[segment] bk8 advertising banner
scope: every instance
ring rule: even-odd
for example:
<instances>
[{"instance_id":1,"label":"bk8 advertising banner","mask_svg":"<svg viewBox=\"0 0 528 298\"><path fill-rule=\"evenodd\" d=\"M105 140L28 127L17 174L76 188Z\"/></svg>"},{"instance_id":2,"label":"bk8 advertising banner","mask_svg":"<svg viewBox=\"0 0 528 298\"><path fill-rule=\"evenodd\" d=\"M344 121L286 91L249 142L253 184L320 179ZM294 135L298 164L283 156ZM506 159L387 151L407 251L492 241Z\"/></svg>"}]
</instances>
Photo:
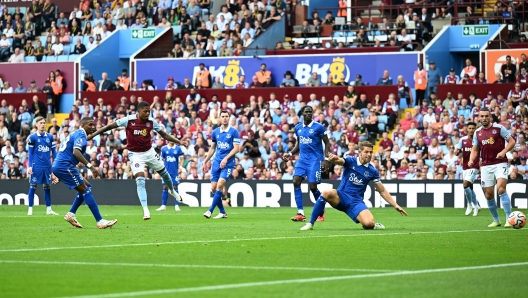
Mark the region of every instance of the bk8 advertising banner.
<instances>
[{"instance_id":1,"label":"bk8 advertising banner","mask_svg":"<svg viewBox=\"0 0 528 298\"><path fill-rule=\"evenodd\" d=\"M395 84L398 75L402 75L407 82L412 86L413 72L417 67L418 57L416 53L388 53L335 55L314 55L308 56L298 55L286 56L240 57L185 59L144 59L136 60L136 79L139 83L146 79L152 79L159 90L164 87L169 77L173 77L175 81L183 83L185 78L189 78L194 85L200 62L204 63L213 78L220 77L222 82L229 88L234 87L241 75L245 75L247 84L251 83L252 77L260 68L262 63L266 64L268 70L272 72L272 77L276 86L280 85L285 73L291 71L301 86L305 85L313 72L317 73L323 84L327 82L328 76L332 75L334 82L338 82L341 76L345 76L345 81L350 82L354 81L359 73L362 77L363 82L374 86L383 75L383 71L388 70Z\"/></svg>"}]
</instances>

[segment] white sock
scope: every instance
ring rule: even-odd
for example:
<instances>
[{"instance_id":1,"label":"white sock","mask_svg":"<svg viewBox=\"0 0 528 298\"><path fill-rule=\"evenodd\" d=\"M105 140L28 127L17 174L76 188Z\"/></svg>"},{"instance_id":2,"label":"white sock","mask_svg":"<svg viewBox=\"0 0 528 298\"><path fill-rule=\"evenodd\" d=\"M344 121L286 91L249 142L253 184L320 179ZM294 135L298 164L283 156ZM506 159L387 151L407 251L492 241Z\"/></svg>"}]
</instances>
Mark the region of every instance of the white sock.
<instances>
[{"instance_id":1,"label":"white sock","mask_svg":"<svg viewBox=\"0 0 528 298\"><path fill-rule=\"evenodd\" d=\"M52 210L51 207L52 206L47 206L46 209L48 212Z\"/></svg>"},{"instance_id":2,"label":"white sock","mask_svg":"<svg viewBox=\"0 0 528 298\"><path fill-rule=\"evenodd\" d=\"M149 211L148 206L144 206L146 207L143 207L145 213L149 213Z\"/></svg>"},{"instance_id":3,"label":"white sock","mask_svg":"<svg viewBox=\"0 0 528 298\"><path fill-rule=\"evenodd\" d=\"M166 208L166 205L161 205L162 208Z\"/></svg>"},{"instance_id":4,"label":"white sock","mask_svg":"<svg viewBox=\"0 0 528 298\"><path fill-rule=\"evenodd\" d=\"M298 214L300 214L304 216L304 210L300 209L298 209Z\"/></svg>"},{"instance_id":5,"label":"white sock","mask_svg":"<svg viewBox=\"0 0 528 298\"><path fill-rule=\"evenodd\" d=\"M28 211L32 211L33 209L33 207L28 207Z\"/></svg>"}]
</instances>

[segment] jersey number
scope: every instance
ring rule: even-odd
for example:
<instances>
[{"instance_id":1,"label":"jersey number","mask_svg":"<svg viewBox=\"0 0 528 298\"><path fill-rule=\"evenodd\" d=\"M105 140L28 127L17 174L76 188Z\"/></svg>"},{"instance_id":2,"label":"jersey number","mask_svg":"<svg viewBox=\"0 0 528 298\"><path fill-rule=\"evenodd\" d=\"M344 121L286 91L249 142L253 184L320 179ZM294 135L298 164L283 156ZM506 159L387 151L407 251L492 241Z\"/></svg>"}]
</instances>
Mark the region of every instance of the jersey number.
<instances>
[{"instance_id":1,"label":"jersey number","mask_svg":"<svg viewBox=\"0 0 528 298\"><path fill-rule=\"evenodd\" d=\"M59 149L59 152L61 152L65 150L67 146L68 141L70 140L70 136L67 136L62 143Z\"/></svg>"}]
</instances>

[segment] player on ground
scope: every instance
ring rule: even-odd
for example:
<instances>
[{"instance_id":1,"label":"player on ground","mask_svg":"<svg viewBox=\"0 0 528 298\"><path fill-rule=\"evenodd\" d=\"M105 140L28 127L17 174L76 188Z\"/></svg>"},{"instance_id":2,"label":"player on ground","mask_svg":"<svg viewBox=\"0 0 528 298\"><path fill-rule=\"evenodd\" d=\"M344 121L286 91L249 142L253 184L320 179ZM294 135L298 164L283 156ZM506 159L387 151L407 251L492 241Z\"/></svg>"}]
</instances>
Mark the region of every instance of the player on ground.
<instances>
[{"instance_id":1,"label":"player on ground","mask_svg":"<svg viewBox=\"0 0 528 298\"><path fill-rule=\"evenodd\" d=\"M72 205L70 210L63 218L75 227L82 228L82 225L77 221L75 213L84 201L90 209L97 223L97 227L100 229L111 227L117 223L117 220L106 220L102 218L97 204L91 192L91 185L83 179L76 167L79 162L84 164L92 173L94 177L98 177L99 173L95 167L84 158L83 154L86 148L87 135L95 130L95 125L92 117L83 117L80 123L81 128L75 131L66 138L61 145L58 153L53 165L53 174L71 189L77 189L77 195Z\"/></svg>"},{"instance_id":2,"label":"player on ground","mask_svg":"<svg viewBox=\"0 0 528 298\"><path fill-rule=\"evenodd\" d=\"M488 207L492 215L494 220L488 227L499 227L501 224L497 209L497 204L494 197L495 185L497 185L497 189L501 200L501 204L506 214L506 221L503 227L511 227L507 219L511 212L511 201L506 191L506 187L508 176L508 160L506 157L506 153L513 149L515 145L515 141L507 130L501 125L492 122L491 114L488 108L482 108L479 112L479 119L482 125L475 131L473 139L473 146L468 164L469 168L473 166L479 153L482 161L481 170L481 182L488 203Z\"/></svg>"},{"instance_id":3,"label":"player on ground","mask_svg":"<svg viewBox=\"0 0 528 298\"><path fill-rule=\"evenodd\" d=\"M456 149L455 155L459 155L462 151L463 161L462 165L463 169L463 182L464 192L467 203L467 208L465 214L467 217L473 210L473 216L477 216L481 208L476 197L476 195L473 189L473 184L477 177L479 173L479 169L478 164L475 164L471 167L468 166L468 161L469 161L473 145L473 137L477 126L475 122L468 122L467 125L467 131L468 135L461 138L455 147ZM479 154L475 159L480 160Z\"/></svg>"},{"instance_id":4,"label":"player on ground","mask_svg":"<svg viewBox=\"0 0 528 298\"><path fill-rule=\"evenodd\" d=\"M28 163L27 172L30 176L29 178L30 186L28 194L28 215L33 215L34 196L37 184L43 184L44 196L46 207L46 215L60 215L53 211L51 206L50 183L56 184L58 181L52 172L50 157L50 152L54 160L56 158L55 141L51 134L45 132L46 119L40 116L35 119L37 131L28 137Z\"/></svg>"},{"instance_id":5,"label":"player on ground","mask_svg":"<svg viewBox=\"0 0 528 298\"><path fill-rule=\"evenodd\" d=\"M165 132L154 119L150 118L150 105L146 102L140 102L137 107L137 114L126 116L100 129L88 137L89 140L98 135L112 129L120 127L124 127L126 131L127 147L131 161L132 171L136 180L138 196L144 211L144 220L150 220L150 213L147 202L147 194L145 186L144 168L145 164L155 171L159 173L168 189L168 192L181 203L182 199L174 189L172 179L169 173L166 169L160 157L153 149L151 139L151 130L155 131L163 138L168 141L180 145L180 141Z\"/></svg>"},{"instance_id":6,"label":"player on ground","mask_svg":"<svg viewBox=\"0 0 528 298\"><path fill-rule=\"evenodd\" d=\"M180 147L175 145L173 142L169 142L166 146L162 147L161 152L161 157L164 161L164 164L172 179L174 191L178 192L178 186L180 182L178 170L179 170L179 160L183 153ZM162 195L162 205L155 211L165 211L169 193L167 185L166 186L163 180L162 181L163 188ZM178 200L174 199L175 207L175 211L180 211Z\"/></svg>"},{"instance_id":7,"label":"player on ground","mask_svg":"<svg viewBox=\"0 0 528 298\"><path fill-rule=\"evenodd\" d=\"M223 190L227 181L228 181L235 166L235 154L239 151L240 139L238 130L229 126L230 113L224 110L220 112L220 120L221 126L213 130L211 138L212 142L211 148L203 162L203 172L206 173L206 163L214 156L211 168L211 189L214 194L212 203L208 211L204 212L204 217L209 218L216 207L218 207L220 212L214 219L227 218L227 214L222 203Z\"/></svg>"},{"instance_id":8,"label":"player on ground","mask_svg":"<svg viewBox=\"0 0 528 298\"><path fill-rule=\"evenodd\" d=\"M294 196L298 210L297 214L290 219L293 221L306 221L303 208L301 185L302 181L307 177L309 183L309 187L316 201L321 194L317 187L321 182L321 170L325 171L329 168L324 158L328 156L330 145L326 130L322 124L313 121L313 108L310 106L305 106L302 110L304 121L295 126L294 131L297 137L297 141L294 148L288 153L283 153L283 158L286 162L295 154L299 151L299 158L295 165L293 181L294 187ZM324 214L322 214L318 221L324 221ZM323 151L323 141L325 146Z\"/></svg>"},{"instance_id":9,"label":"player on ground","mask_svg":"<svg viewBox=\"0 0 528 298\"><path fill-rule=\"evenodd\" d=\"M363 201L364 194L369 182L373 181L376 189L380 194L382 198L395 208L402 216L407 216L407 212L395 202L390 194L384 187L380 180L379 172L370 163L373 150L373 146L369 141L359 142L359 157L347 157L344 159L329 153L329 161L334 164L343 166L343 177L337 190L325 190L316 202L311 215L309 223L302 227L301 230L312 230L318 216L324 213L326 202L338 210L344 212L356 223L361 223L364 229L386 229L381 223L375 223L373 215Z\"/></svg>"}]
</instances>

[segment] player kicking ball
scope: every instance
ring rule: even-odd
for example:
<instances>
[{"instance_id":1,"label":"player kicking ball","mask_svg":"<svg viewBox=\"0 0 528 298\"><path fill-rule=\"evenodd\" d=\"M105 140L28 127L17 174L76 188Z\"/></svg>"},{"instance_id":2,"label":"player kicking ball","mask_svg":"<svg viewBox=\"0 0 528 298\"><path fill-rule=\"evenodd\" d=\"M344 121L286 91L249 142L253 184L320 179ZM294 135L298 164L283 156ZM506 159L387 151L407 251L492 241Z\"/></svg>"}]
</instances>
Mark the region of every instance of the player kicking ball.
<instances>
[{"instance_id":1,"label":"player kicking ball","mask_svg":"<svg viewBox=\"0 0 528 298\"><path fill-rule=\"evenodd\" d=\"M45 131L46 119L40 116L35 119L37 131L29 136L27 141L29 150L28 151L28 164L27 171L29 178L30 187L28 193L28 216L33 214L34 197L37 184L43 184L45 204L46 202L46 215L60 215L51 209L51 203L50 184L56 184L58 181L52 172L52 165L50 159L50 153L54 160L56 157L56 144L53 136Z\"/></svg>"},{"instance_id":2,"label":"player kicking ball","mask_svg":"<svg viewBox=\"0 0 528 298\"><path fill-rule=\"evenodd\" d=\"M297 137L297 141L294 148L288 153L283 153L283 158L286 162L295 154L299 151L299 158L295 165L293 177L294 191L294 196L298 211L297 215L291 218L292 221L305 221L306 218L304 214L302 197L301 184L306 177L308 178L309 188L316 200L322 195L316 186L321 183L321 168L325 172L328 167L327 162L325 158L328 154L330 147L329 141L325 127L319 123L313 121L313 108L310 106L305 106L301 111L304 119L303 123L298 123L293 130ZM324 212L318 219L318 221L324 221ZM325 146L323 151L323 142Z\"/></svg>"},{"instance_id":3,"label":"player kicking ball","mask_svg":"<svg viewBox=\"0 0 528 298\"><path fill-rule=\"evenodd\" d=\"M470 158L471 152L473 145L473 137L477 126L475 122L468 122L467 125L467 131L468 135L461 138L455 147L456 149L455 155L458 156L461 152L463 156L463 161L462 165L463 169L463 181L464 193L467 203L467 208L465 214L466 216L471 214L473 210L473 216L477 216L481 208L476 198L476 195L473 189L473 185L479 173L479 168L478 164L473 164L471 168L467 165ZM476 159L479 160L480 158L478 153Z\"/></svg>"},{"instance_id":4,"label":"player kicking ball","mask_svg":"<svg viewBox=\"0 0 528 298\"><path fill-rule=\"evenodd\" d=\"M70 210L63 218L76 228L83 228L76 218L76 212L83 202L89 207L97 223L98 229L105 229L111 227L117 223L117 220L106 220L102 218L97 204L91 192L91 185L83 179L76 167L79 162L84 164L92 173L94 177L98 177L99 173L97 169L83 157L86 147L87 135L95 130L95 125L92 117L83 117L80 123L81 128L75 131L66 138L61 145L58 152L57 157L54 161L53 166L53 174L71 189L77 190L77 195L72 205Z\"/></svg>"},{"instance_id":5,"label":"player kicking ball","mask_svg":"<svg viewBox=\"0 0 528 298\"><path fill-rule=\"evenodd\" d=\"M325 190L316 202L311 215L309 222L299 230L312 230L318 216L322 215L327 201L334 208L345 213L356 223L361 223L364 229L386 229L381 223L376 223L372 214L364 202L363 199L367 186L370 181L374 182L375 189L380 193L381 197L391 205L403 216L407 216L407 212L395 202L390 194L381 183L379 173L370 162L373 150L373 146L369 141L359 142L359 157L351 157L341 158L331 153L328 153L329 161L334 164L343 166L343 174L341 182L337 190Z\"/></svg>"},{"instance_id":6,"label":"player kicking ball","mask_svg":"<svg viewBox=\"0 0 528 298\"><path fill-rule=\"evenodd\" d=\"M152 169L159 173L168 189L169 194L181 203L182 199L174 189L173 181L170 174L166 169L160 157L152 147L151 140L151 131L153 130L166 140L179 145L180 141L163 131L157 122L150 118L150 105L146 102L140 102L137 107L137 114L126 116L100 129L94 133L88 136L88 140L109 130L124 126L126 132L127 146L131 163L132 170L137 186L137 193L144 211L143 219L148 221L151 217L147 202L147 194L145 184L144 168L146 164Z\"/></svg>"},{"instance_id":7,"label":"player kicking ball","mask_svg":"<svg viewBox=\"0 0 528 298\"><path fill-rule=\"evenodd\" d=\"M178 193L178 186L180 182L178 170L179 170L179 160L183 153L180 147L173 142L169 142L168 145L162 147L161 152L161 157L164 161L164 165L167 170L172 178L173 186L174 191ZM163 188L162 195L162 205L155 211L165 211L169 193L169 189L163 180L162 181ZM180 211L178 199L174 198L175 207L175 211Z\"/></svg>"},{"instance_id":8,"label":"player kicking ball","mask_svg":"<svg viewBox=\"0 0 528 298\"><path fill-rule=\"evenodd\" d=\"M472 149L468 166L472 168L480 152L481 160L481 182L487 201L490 212L494 220L488 227L497 227L501 226L497 208L497 204L495 200L495 185L497 185L497 189L502 206L506 215L506 221L503 227L511 227L508 218L511 212L511 202L509 196L506 191L506 187L508 176L508 160L505 154L513 149L516 141L511 136L509 132L502 125L492 122L491 114L488 108L482 108L479 112L479 119L482 125L475 132L473 138Z\"/></svg>"},{"instance_id":9,"label":"player kicking ball","mask_svg":"<svg viewBox=\"0 0 528 298\"><path fill-rule=\"evenodd\" d=\"M227 214L223 206L222 197L225 184L229 179L233 170L236 165L234 156L239 151L240 139L238 130L229 126L230 113L224 110L220 112L220 120L221 126L214 129L211 136L212 144L211 148L203 162L203 173L206 174L206 164L214 154L211 170L211 189L214 194L212 204L208 210L204 213L204 217L209 219L216 206L218 207L220 212L214 219L227 218Z\"/></svg>"}]
</instances>

